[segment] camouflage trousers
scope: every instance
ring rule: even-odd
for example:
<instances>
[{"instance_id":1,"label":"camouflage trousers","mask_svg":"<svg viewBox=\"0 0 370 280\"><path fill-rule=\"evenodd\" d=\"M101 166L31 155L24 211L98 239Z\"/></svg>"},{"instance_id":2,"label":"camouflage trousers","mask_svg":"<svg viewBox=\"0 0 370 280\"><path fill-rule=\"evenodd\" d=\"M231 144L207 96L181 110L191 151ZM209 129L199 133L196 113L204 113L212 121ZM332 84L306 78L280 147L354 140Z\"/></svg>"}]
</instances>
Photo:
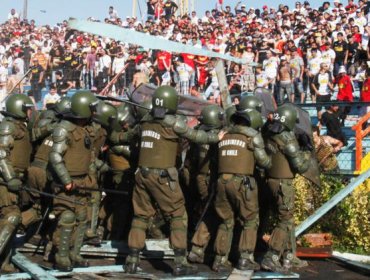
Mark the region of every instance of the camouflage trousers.
<instances>
[{"instance_id":1,"label":"camouflage trousers","mask_svg":"<svg viewBox=\"0 0 370 280\"><path fill-rule=\"evenodd\" d=\"M176 179L174 176L170 179L169 175L160 175L158 169L151 169L147 172L143 172L142 169L138 169L135 175L135 180L136 184L133 191L133 195L132 199L134 211L134 215L128 240L128 244L130 248L139 249L143 249L145 245L146 231L150 223L150 219L156 214L156 209L153 204L156 203L161 211L170 222L170 244L173 249L187 249L187 224L188 220L185 205L184 197L178 181L178 175Z\"/></svg>"},{"instance_id":2,"label":"camouflage trousers","mask_svg":"<svg viewBox=\"0 0 370 280\"><path fill-rule=\"evenodd\" d=\"M277 206L278 216L278 223L272 232L271 237L269 241L269 245L270 249L278 253L282 253L286 250L294 250L293 246L295 246L294 227L294 201L295 195L294 188L292 184L292 179L274 179L270 178L268 181L268 185L271 191L273 197Z\"/></svg>"},{"instance_id":3,"label":"camouflage trousers","mask_svg":"<svg viewBox=\"0 0 370 280\"><path fill-rule=\"evenodd\" d=\"M221 174L218 180L217 191L215 203L215 208L218 215L222 221L218 228L215 244L215 251L217 255L224 256L228 255L231 247L234 226L236 217L240 219L243 228L240 238L238 248L240 252L254 252L257 236L257 231L259 223L258 210L258 190L257 185L253 177L241 176L230 174Z\"/></svg>"}]
</instances>

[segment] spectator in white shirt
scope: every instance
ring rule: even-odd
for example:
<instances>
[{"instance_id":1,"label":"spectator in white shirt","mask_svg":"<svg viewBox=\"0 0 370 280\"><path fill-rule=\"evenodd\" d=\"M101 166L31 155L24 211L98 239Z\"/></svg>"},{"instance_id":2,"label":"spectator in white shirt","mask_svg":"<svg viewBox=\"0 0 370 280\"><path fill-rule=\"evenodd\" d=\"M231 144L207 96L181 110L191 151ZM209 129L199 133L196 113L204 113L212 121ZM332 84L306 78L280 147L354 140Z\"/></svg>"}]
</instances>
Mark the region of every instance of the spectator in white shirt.
<instances>
[{"instance_id":1,"label":"spectator in white shirt","mask_svg":"<svg viewBox=\"0 0 370 280\"><path fill-rule=\"evenodd\" d=\"M57 89L55 84L53 82L50 87L50 88L49 92L45 95L43 102L43 110L49 109L50 107L51 106L55 104L61 98L57 93Z\"/></svg>"},{"instance_id":2,"label":"spectator in white shirt","mask_svg":"<svg viewBox=\"0 0 370 280\"><path fill-rule=\"evenodd\" d=\"M119 95L123 95L125 86L126 86L125 79L125 70L124 72L126 61L126 56L125 58L123 51L119 52L113 62L112 69L113 75L115 76L120 73L122 74L119 76L115 85L117 94Z\"/></svg>"},{"instance_id":3,"label":"spectator in white shirt","mask_svg":"<svg viewBox=\"0 0 370 280\"><path fill-rule=\"evenodd\" d=\"M8 15L8 19L10 22L14 22L15 20L19 20L20 16L19 18L19 15L13 7Z\"/></svg>"},{"instance_id":4,"label":"spectator in white shirt","mask_svg":"<svg viewBox=\"0 0 370 280\"><path fill-rule=\"evenodd\" d=\"M184 61L182 57L177 57L176 59L175 57L176 70L178 74L179 80L179 93L182 95L189 95L190 81L190 77L193 72L193 70L190 66L183 62Z\"/></svg>"}]
</instances>

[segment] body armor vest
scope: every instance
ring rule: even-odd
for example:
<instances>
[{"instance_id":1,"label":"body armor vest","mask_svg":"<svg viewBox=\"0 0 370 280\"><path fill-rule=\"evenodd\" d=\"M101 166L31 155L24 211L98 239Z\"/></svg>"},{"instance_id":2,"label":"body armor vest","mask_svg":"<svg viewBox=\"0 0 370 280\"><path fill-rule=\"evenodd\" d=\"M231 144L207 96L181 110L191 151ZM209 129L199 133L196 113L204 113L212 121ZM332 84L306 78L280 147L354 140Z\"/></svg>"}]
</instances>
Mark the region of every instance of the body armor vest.
<instances>
[{"instance_id":1,"label":"body armor vest","mask_svg":"<svg viewBox=\"0 0 370 280\"><path fill-rule=\"evenodd\" d=\"M42 143L39 147L35 155L35 159L42 161L47 163L48 161L49 154L52 148L53 144L52 134L44 139Z\"/></svg>"},{"instance_id":2,"label":"body armor vest","mask_svg":"<svg viewBox=\"0 0 370 280\"><path fill-rule=\"evenodd\" d=\"M179 142L179 138L174 131L172 127L166 127L162 126L159 122L144 122L142 125L141 141L140 145L139 162L139 166L142 167L165 169L172 167L175 167L176 161L177 150Z\"/></svg>"},{"instance_id":3,"label":"body armor vest","mask_svg":"<svg viewBox=\"0 0 370 280\"><path fill-rule=\"evenodd\" d=\"M255 165L255 160L252 148L251 138L241 134L226 134L224 138L218 144L218 173L220 174L224 173L246 175L252 175L254 171Z\"/></svg>"},{"instance_id":4,"label":"body armor vest","mask_svg":"<svg viewBox=\"0 0 370 280\"><path fill-rule=\"evenodd\" d=\"M26 126L23 122L18 121L14 122L15 130L13 135L14 141L13 147L10 151L9 158L16 172L24 172L29 167L31 158L32 148L29 132Z\"/></svg>"},{"instance_id":5,"label":"body armor vest","mask_svg":"<svg viewBox=\"0 0 370 280\"><path fill-rule=\"evenodd\" d=\"M271 168L267 170L267 173L268 177L278 179L290 179L294 178L294 174L291 169L289 162L287 158L284 154L283 151L283 147L280 145L283 145L283 142L278 140L279 135L274 136L267 139L267 145L268 151L271 156L272 167Z\"/></svg>"},{"instance_id":6,"label":"body armor vest","mask_svg":"<svg viewBox=\"0 0 370 280\"><path fill-rule=\"evenodd\" d=\"M90 165L92 160L93 142L93 138L89 132L87 127L82 127L76 126L76 128L70 133L69 138L68 148L64 156L64 160L66 168L71 176L82 176L88 174Z\"/></svg>"},{"instance_id":7,"label":"body armor vest","mask_svg":"<svg viewBox=\"0 0 370 280\"><path fill-rule=\"evenodd\" d=\"M333 148L330 144L327 144L322 136L320 136L320 144L316 149L317 161L318 159L319 167L324 171L331 171L335 169L338 165L337 159Z\"/></svg>"}]
</instances>

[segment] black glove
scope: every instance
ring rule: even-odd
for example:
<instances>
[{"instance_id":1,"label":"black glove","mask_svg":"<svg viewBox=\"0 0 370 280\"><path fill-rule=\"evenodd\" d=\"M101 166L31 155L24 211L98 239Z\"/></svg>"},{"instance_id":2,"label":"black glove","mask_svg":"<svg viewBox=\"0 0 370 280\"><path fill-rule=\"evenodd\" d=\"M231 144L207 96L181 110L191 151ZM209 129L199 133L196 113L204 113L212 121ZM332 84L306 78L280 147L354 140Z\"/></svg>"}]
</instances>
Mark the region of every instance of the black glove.
<instances>
[{"instance_id":1,"label":"black glove","mask_svg":"<svg viewBox=\"0 0 370 280\"><path fill-rule=\"evenodd\" d=\"M20 190L22 186L22 181L16 178L14 178L10 180L7 184L8 190L12 192L16 192L20 191Z\"/></svg>"},{"instance_id":2,"label":"black glove","mask_svg":"<svg viewBox=\"0 0 370 280\"><path fill-rule=\"evenodd\" d=\"M304 132L301 132L296 135L299 144L303 151L304 150L313 151L313 145L311 139L308 134Z\"/></svg>"}]
</instances>

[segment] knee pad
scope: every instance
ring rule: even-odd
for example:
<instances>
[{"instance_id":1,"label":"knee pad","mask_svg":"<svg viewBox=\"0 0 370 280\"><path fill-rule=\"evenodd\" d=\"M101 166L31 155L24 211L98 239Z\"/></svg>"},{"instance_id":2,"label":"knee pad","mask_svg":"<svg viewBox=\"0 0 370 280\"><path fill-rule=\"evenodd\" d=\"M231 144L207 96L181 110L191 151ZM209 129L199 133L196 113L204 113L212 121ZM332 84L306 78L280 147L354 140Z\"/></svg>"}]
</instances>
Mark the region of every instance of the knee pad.
<instances>
[{"instance_id":1,"label":"knee pad","mask_svg":"<svg viewBox=\"0 0 370 280\"><path fill-rule=\"evenodd\" d=\"M234 219L227 219L229 220L224 220L220 225L220 229L225 230L223 231L229 232L233 231L234 227Z\"/></svg>"},{"instance_id":2,"label":"knee pad","mask_svg":"<svg viewBox=\"0 0 370 280\"><path fill-rule=\"evenodd\" d=\"M81 209L81 210L77 212L75 217L77 221L78 222L82 222L87 220L87 210L88 209L85 208Z\"/></svg>"},{"instance_id":3,"label":"knee pad","mask_svg":"<svg viewBox=\"0 0 370 280\"><path fill-rule=\"evenodd\" d=\"M259 217L257 214L256 217L254 219L243 221L241 221L241 224L244 229L251 228L257 229L259 225Z\"/></svg>"},{"instance_id":4,"label":"knee pad","mask_svg":"<svg viewBox=\"0 0 370 280\"><path fill-rule=\"evenodd\" d=\"M145 232L147 229L149 225L149 219L142 217L135 216L133 219L131 227L131 229L135 229L140 230Z\"/></svg>"},{"instance_id":5,"label":"knee pad","mask_svg":"<svg viewBox=\"0 0 370 280\"><path fill-rule=\"evenodd\" d=\"M22 222L22 218L20 214L16 213L12 214L7 215L6 219L7 223L15 227L16 227Z\"/></svg>"},{"instance_id":6,"label":"knee pad","mask_svg":"<svg viewBox=\"0 0 370 280\"><path fill-rule=\"evenodd\" d=\"M278 223L277 227L283 230L288 232L292 230L294 226L294 220L292 219L288 219L286 220L282 220Z\"/></svg>"},{"instance_id":7,"label":"knee pad","mask_svg":"<svg viewBox=\"0 0 370 280\"><path fill-rule=\"evenodd\" d=\"M185 213L181 216L177 217L171 217L171 220L170 225L171 231L178 230L187 230L188 222L188 217L186 212L183 212Z\"/></svg>"},{"instance_id":8,"label":"knee pad","mask_svg":"<svg viewBox=\"0 0 370 280\"><path fill-rule=\"evenodd\" d=\"M76 218L75 214L71 211L69 210L65 210L60 216L59 223L62 225L70 225L75 223Z\"/></svg>"}]
</instances>

